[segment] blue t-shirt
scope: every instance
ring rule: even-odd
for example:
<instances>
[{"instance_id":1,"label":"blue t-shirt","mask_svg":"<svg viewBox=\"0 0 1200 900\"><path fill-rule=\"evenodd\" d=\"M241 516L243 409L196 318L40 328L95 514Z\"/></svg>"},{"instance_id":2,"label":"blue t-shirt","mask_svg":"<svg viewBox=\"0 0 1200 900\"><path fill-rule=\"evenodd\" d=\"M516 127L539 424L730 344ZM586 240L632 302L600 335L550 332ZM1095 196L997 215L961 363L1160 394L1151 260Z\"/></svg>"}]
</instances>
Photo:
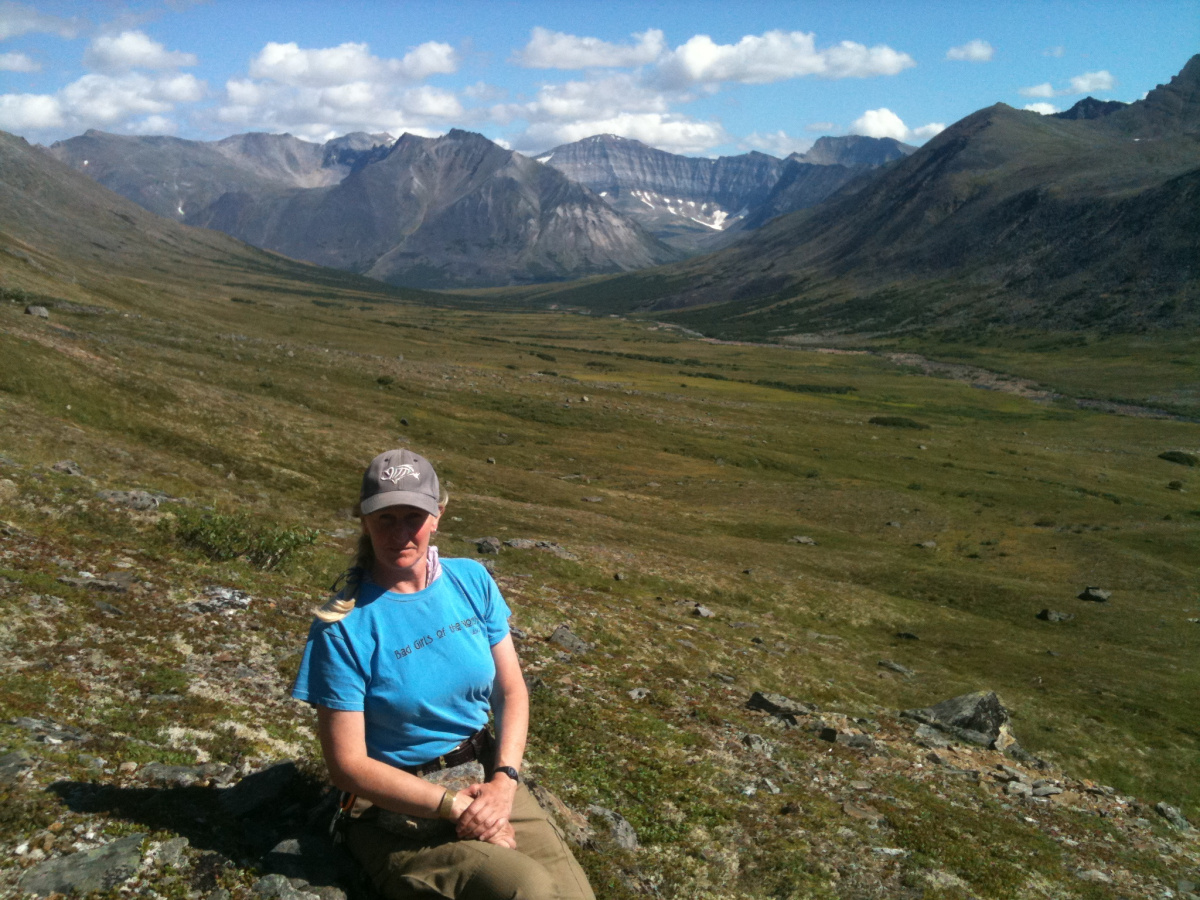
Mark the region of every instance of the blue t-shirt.
<instances>
[{"instance_id":1,"label":"blue t-shirt","mask_svg":"<svg viewBox=\"0 0 1200 900\"><path fill-rule=\"evenodd\" d=\"M495 668L490 649L508 634L509 609L487 569L471 559L442 559L442 574L426 589L409 594L386 591L365 579L353 610L336 623L313 622L292 696L318 706L364 713L368 756L398 766L419 765L446 753L487 723Z\"/></svg>"}]
</instances>

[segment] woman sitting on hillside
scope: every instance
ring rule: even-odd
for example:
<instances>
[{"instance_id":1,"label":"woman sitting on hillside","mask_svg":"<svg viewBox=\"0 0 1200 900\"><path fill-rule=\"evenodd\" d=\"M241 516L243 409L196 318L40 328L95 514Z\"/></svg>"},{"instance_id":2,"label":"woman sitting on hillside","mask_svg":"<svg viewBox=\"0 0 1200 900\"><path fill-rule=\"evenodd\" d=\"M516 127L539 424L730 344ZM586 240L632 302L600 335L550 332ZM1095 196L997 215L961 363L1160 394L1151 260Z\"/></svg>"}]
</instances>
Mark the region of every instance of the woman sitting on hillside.
<instances>
[{"instance_id":1,"label":"woman sitting on hillside","mask_svg":"<svg viewBox=\"0 0 1200 900\"><path fill-rule=\"evenodd\" d=\"M509 610L487 570L470 559L440 559L430 540L447 503L431 463L401 448L377 456L364 473L358 510L363 528L356 560L343 589L320 609L311 629L292 695L317 707L319 736L331 779L344 793L344 834L350 849L387 900L424 895L477 900L508 898L595 900L585 876L562 839L519 778L528 725L528 696L507 622ZM489 707L495 713L496 737L487 729Z\"/></svg>"}]
</instances>

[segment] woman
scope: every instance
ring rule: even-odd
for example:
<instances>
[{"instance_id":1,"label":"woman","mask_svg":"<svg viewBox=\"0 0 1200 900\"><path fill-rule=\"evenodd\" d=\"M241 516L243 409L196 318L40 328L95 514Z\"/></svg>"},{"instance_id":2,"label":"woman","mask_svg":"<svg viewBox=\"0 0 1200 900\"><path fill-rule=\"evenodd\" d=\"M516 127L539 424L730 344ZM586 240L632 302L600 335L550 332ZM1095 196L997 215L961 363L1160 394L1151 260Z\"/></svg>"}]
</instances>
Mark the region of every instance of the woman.
<instances>
[{"instance_id":1,"label":"woman","mask_svg":"<svg viewBox=\"0 0 1200 900\"><path fill-rule=\"evenodd\" d=\"M377 456L364 473L358 510L363 528L357 559L341 592L317 611L292 695L317 707L319 737L333 784L357 798L344 833L350 849L387 900L418 896L492 900L504 898L595 900L587 880L561 836L519 780L528 724L528 696L507 622L510 611L486 569L470 559L440 559L430 542L447 501L430 462L401 448ZM489 708L495 714L496 738L486 730Z\"/></svg>"}]
</instances>

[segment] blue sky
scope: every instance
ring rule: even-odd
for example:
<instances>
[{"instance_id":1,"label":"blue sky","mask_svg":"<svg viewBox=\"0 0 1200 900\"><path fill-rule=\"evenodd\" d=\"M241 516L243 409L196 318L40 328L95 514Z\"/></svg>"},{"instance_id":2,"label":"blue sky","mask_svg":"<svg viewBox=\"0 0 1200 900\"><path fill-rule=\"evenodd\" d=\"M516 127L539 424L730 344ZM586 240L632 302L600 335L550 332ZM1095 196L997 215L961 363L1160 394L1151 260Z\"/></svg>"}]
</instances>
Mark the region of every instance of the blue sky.
<instances>
[{"instance_id":1,"label":"blue sky","mask_svg":"<svg viewBox=\"0 0 1200 900\"><path fill-rule=\"evenodd\" d=\"M162 134L209 140L247 131L287 132L315 141L357 130L435 135L456 127L474 130L517 150L539 151L596 133L614 132L675 152L710 156L759 149L779 156L807 148L819 135L857 133L922 143L946 125L995 102L1047 112L1066 108L1086 95L1132 102L1176 73L1200 47L1200 0L1093 2L773 2L769 0L662 2L522 2L290 2L286 0L20 3L0 0L0 128L45 144L93 128L119 133Z\"/></svg>"}]
</instances>

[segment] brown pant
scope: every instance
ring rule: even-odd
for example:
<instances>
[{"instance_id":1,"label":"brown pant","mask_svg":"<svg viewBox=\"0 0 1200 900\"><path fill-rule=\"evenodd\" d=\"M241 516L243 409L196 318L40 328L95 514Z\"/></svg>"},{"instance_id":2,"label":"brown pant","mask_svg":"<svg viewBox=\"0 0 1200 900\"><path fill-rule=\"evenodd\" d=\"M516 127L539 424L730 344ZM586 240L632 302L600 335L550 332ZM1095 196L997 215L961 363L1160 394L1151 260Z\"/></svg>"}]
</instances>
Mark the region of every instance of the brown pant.
<instances>
[{"instance_id":1,"label":"brown pant","mask_svg":"<svg viewBox=\"0 0 1200 900\"><path fill-rule=\"evenodd\" d=\"M369 820L354 820L348 828L347 844L385 900L406 900L423 897L441 897L453 900L596 900L586 877L558 830L523 784L516 793L510 820L516 836L518 850L473 840L460 841L452 838L430 844L416 843L385 830Z\"/></svg>"}]
</instances>

